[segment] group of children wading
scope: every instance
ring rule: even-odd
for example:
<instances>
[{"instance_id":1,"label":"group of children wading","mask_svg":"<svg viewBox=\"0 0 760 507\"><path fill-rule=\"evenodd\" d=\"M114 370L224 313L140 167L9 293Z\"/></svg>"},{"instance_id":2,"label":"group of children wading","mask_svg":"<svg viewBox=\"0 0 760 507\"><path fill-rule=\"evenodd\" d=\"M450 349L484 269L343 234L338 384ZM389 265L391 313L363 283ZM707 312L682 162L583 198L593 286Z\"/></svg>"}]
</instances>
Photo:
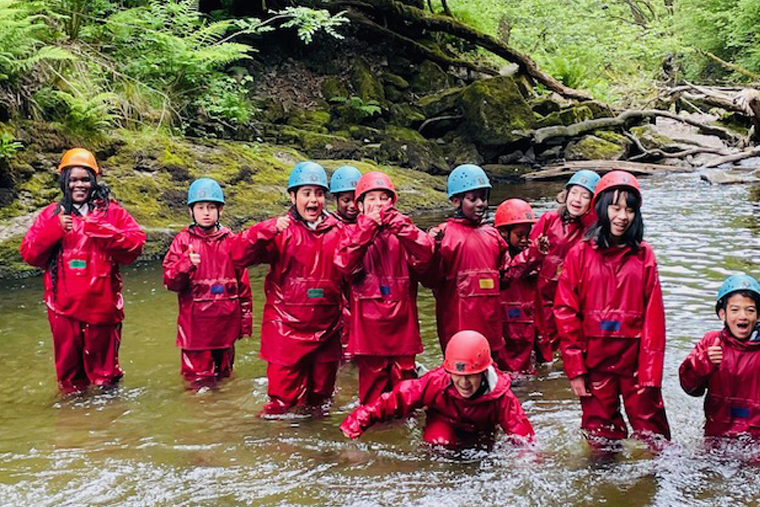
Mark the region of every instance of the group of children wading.
<instances>
[{"instance_id":1,"label":"group of children wading","mask_svg":"<svg viewBox=\"0 0 760 507\"><path fill-rule=\"evenodd\" d=\"M406 417L419 408L426 410L424 441L453 448L492 443L497 425L514 440L531 441L534 431L511 387L512 374L535 372L535 362L550 362L558 348L571 387L582 403L582 429L593 446L628 437L620 406L621 398L634 435L657 447L671 438L661 392L665 346L665 315L655 256L650 245L643 241L642 196L636 177L617 169L602 176L584 169L568 180L557 210L547 212L537 220L528 202L512 198L498 205L493 226L486 223L491 183L482 168L461 164L448 176L448 194L455 216L425 232L396 209L397 191L387 174L342 166L328 179L324 168L313 161L295 165L286 186L292 206L286 215L262 221L237 234L219 224L225 201L220 184L205 177L191 183L187 201L193 224L176 235L163 263L164 285L179 295L177 345L181 350L181 375L198 386L231 375L236 341L252 332L252 297L246 267L267 263L260 357L267 362L268 399L261 413L270 416L322 406L331 400L340 362L353 360L359 373L359 405L340 426L346 437L357 438L375 422ZM77 147L65 153L58 168L63 198L42 210L23 240L20 253L27 262L45 270L45 298L53 339L58 383L65 392L115 383L123 376L118 360L123 304L119 266L139 257L146 234L97 179L102 173L91 152ZM679 368L683 390L696 397L705 394L706 435L760 437L760 342L756 328L760 285L748 275L729 276L719 290L715 310L725 326L704 336ZM443 365L421 375L414 358L423 350L416 299L420 283L434 291L439 342L444 355ZM334 215L324 210L328 191L336 201Z\"/></svg>"}]
</instances>

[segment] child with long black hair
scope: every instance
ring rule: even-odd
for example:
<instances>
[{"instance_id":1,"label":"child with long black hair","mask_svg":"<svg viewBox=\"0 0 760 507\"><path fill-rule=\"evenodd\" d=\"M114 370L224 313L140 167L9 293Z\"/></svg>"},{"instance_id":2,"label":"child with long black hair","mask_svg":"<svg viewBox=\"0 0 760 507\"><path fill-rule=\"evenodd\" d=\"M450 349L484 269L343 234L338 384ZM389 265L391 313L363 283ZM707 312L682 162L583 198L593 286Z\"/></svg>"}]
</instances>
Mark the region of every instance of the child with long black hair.
<instances>
[{"instance_id":1,"label":"child with long black hair","mask_svg":"<svg viewBox=\"0 0 760 507\"><path fill-rule=\"evenodd\" d=\"M63 198L43 209L24 238L20 250L25 262L45 269L45 299L54 342L55 362L59 386L65 392L83 389L89 384L112 385L123 376L118 360L118 351L121 338L121 322L124 317L119 264L129 264L139 256L146 238L139 226L124 208L111 198L109 188L96 180L102 173L93 154L81 148L74 148L64 154L58 168Z\"/></svg>"},{"instance_id":2,"label":"child with long black hair","mask_svg":"<svg viewBox=\"0 0 760 507\"><path fill-rule=\"evenodd\" d=\"M612 171L603 177L597 185L593 203L598 219L584 240L571 249L566 258L559 282L554 308L565 371L575 395L580 398L582 410L582 428L592 444L605 440L622 440L628 435L620 409L620 396L635 435L650 442L671 438L661 392L665 343L665 319L661 288L653 250L643 239L644 226L640 210L642 199L638 183L634 176L623 171Z\"/></svg>"}]
</instances>

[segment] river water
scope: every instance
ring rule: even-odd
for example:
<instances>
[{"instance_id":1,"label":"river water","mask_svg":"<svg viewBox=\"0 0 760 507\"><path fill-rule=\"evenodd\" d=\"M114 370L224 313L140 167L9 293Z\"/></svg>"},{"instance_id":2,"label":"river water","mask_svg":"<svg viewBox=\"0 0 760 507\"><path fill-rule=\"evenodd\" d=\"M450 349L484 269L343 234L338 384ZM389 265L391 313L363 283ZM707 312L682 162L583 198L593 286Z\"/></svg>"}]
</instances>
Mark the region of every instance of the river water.
<instances>
[{"instance_id":1,"label":"river water","mask_svg":"<svg viewBox=\"0 0 760 507\"><path fill-rule=\"evenodd\" d=\"M678 386L677 368L696 340L719 324L712 310L716 288L727 274L743 271L758 276L758 208L747 185L712 187L689 174L643 179L646 236L657 254L667 310L668 344L665 366L664 396L675 444L654 457L642 445L630 441L615 459L600 461L592 457L579 430L580 411L558 364L541 369L536 377L518 382L514 388L537 432L535 448L525 451L500 441L492 452L451 456L433 452L421 443L422 417L371 429L358 442L345 439L337 428L347 412L355 407L356 372L350 365L341 371L333 409L325 419L262 420L255 416L266 399L265 364L257 357L258 336L238 343L235 376L213 390L187 391L179 375L179 351L174 347L176 296L162 288L160 264L125 270L126 316L120 360L127 376L116 391L61 399L55 385L51 343L39 278L3 284L0 289L0 506L77 506L398 505L471 506L482 505L579 506L760 505L760 444L734 443L716 448L704 446L702 400L685 395ZM442 361L435 334L433 301L429 291L421 290L419 302L425 352L418 358L431 368ZM514 195L530 198L539 214L552 207L557 183L504 187L494 192L493 203ZM257 268L251 271L257 321L263 305L262 282L265 270ZM447 210L415 217L423 227L441 221Z\"/></svg>"}]
</instances>

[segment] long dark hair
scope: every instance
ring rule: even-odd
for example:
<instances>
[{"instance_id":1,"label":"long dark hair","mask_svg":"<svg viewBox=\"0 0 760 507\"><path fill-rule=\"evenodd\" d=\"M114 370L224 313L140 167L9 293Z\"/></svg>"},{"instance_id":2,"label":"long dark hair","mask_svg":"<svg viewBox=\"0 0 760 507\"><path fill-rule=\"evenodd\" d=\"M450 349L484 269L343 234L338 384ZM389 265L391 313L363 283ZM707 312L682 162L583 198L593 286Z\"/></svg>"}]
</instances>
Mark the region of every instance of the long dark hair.
<instances>
[{"instance_id":1,"label":"long dark hair","mask_svg":"<svg viewBox=\"0 0 760 507\"><path fill-rule=\"evenodd\" d=\"M611 225L607 210L608 206L617 202L621 192L625 192L626 198L626 206L635 210L634 218L623 235L621 242L631 248L634 252L638 251L643 240L644 225L640 210L641 204L641 197L639 193L629 189L611 188L604 191L598 195L594 208L597 216L597 221L589 230L586 236L587 240L594 240L599 247L606 248L610 247L612 243Z\"/></svg>"},{"instance_id":2,"label":"long dark hair","mask_svg":"<svg viewBox=\"0 0 760 507\"><path fill-rule=\"evenodd\" d=\"M97 178L93 170L85 167L91 179L92 184L90 194L86 202L92 209L107 210L111 199L111 193L110 189L106 184L97 182ZM78 211L74 206L69 185L69 180L72 168L71 166L63 170L59 177L58 184L63 194L56 207L55 214L57 215L62 212L68 215L74 214L79 215ZM56 300L58 275L58 268L62 258L62 243L59 243L52 253L48 262L48 269L50 270L51 276L53 298Z\"/></svg>"}]
</instances>

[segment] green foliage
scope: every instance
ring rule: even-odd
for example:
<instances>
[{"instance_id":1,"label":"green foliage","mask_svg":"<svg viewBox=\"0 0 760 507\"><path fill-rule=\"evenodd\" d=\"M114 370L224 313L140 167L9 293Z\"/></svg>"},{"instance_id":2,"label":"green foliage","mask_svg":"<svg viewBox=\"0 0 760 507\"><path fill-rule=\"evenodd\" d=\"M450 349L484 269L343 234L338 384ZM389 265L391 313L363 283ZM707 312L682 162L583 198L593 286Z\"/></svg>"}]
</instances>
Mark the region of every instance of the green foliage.
<instances>
[{"instance_id":1,"label":"green foliage","mask_svg":"<svg viewBox=\"0 0 760 507\"><path fill-rule=\"evenodd\" d=\"M366 102L361 98L357 96L352 96L350 97L334 97L329 101L333 103L344 104L347 108L350 115L360 121L374 117L382 112L382 108L379 102L373 100L369 100Z\"/></svg>"},{"instance_id":2,"label":"green foliage","mask_svg":"<svg viewBox=\"0 0 760 507\"><path fill-rule=\"evenodd\" d=\"M290 20L283 23L281 27L285 28L296 27L298 36L304 43L308 44L312 42L314 34L321 30L333 37L341 40L344 37L336 31L336 28L344 24L348 23L348 19L341 13L333 16L327 10L315 10L304 7L291 7L279 12L279 15L290 18Z\"/></svg>"},{"instance_id":3,"label":"green foliage","mask_svg":"<svg viewBox=\"0 0 760 507\"><path fill-rule=\"evenodd\" d=\"M29 71L37 64L43 61L69 60L73 58L71 54L63 48L47 45L46 39L49 34L48 28L43 17L33 13L32 9L37 6L35 2L25 4L19 1L11 0L0 0L0 66L0 82L17 80L20 76Z\"/></svg>"},{"instance_id":4,"label":"green foliage","mask_svg":"<svg viewBox=\"0 0 760 507\"><path fill-rule=\"evenodd\" d=\"M14 136L7 132L3 132L0 136L0 160L6 160L12 158L16 153L18 151L23 148L22 143L16 141Z\"/></svg>"}]
</instances>

